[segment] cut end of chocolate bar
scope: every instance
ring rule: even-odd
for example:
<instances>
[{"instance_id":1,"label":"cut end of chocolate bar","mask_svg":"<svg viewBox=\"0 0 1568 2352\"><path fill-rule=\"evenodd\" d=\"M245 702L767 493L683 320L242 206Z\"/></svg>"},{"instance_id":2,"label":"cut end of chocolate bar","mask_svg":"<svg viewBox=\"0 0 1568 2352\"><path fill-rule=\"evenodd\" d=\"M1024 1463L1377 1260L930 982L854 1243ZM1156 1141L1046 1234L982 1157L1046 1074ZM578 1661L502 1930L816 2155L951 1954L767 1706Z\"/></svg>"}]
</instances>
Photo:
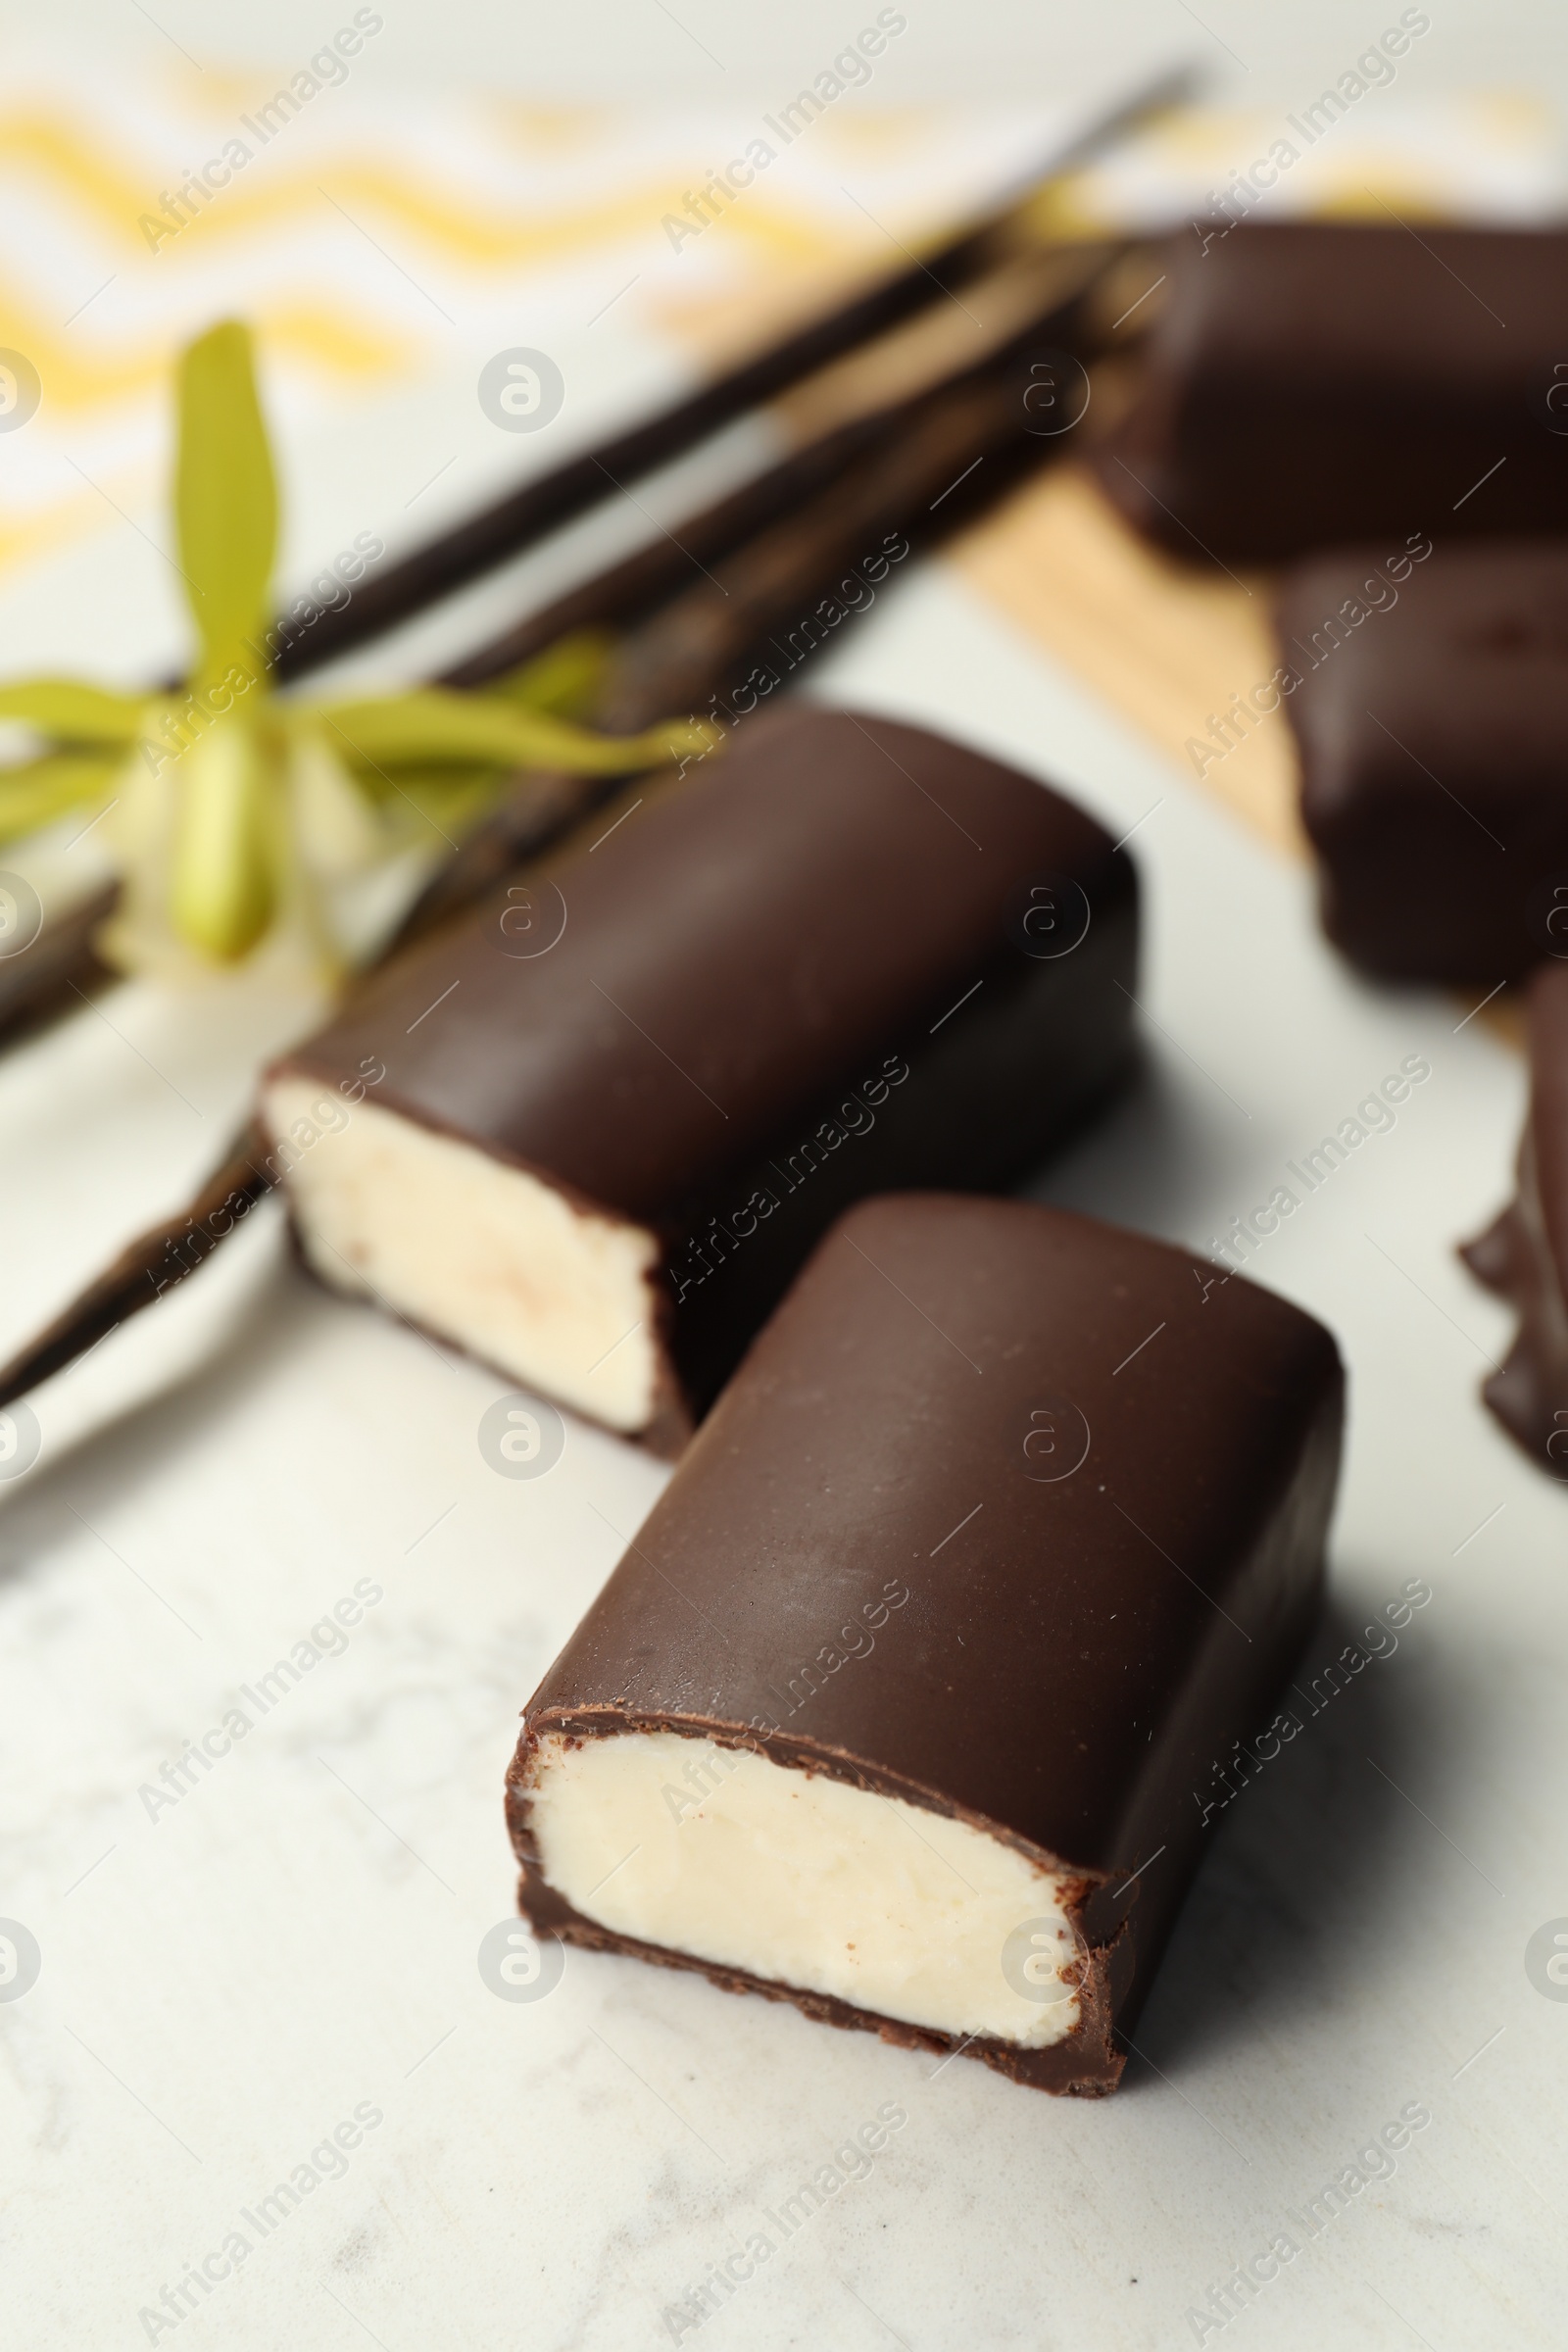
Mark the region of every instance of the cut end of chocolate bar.
<instances>
[{"instance_id":1,"label":"cut end of chocolate bar","mask_svg":"<svg viewBox=\"0 0 1568 2352\"><path fill-rule=\"evenodd\" d=\"M1138 922L1137 874L1101 826L1047 786L916 727L799 705L750 719L722 757L682 779L647 779L621 818L379 973L326 1028L268 1073L263 1101L306 1263L335 1290L365 1296L518 1382L660 1450L678 1450L822 1232L852 1200L919 1184L988 1189L1013 1183L1103 1102L1131 1069Z\"/></svg>"},{"instance_id":2,"label":"cut end of chocolate bar","mask_svg":"<svg viewBox=\"0 0 1568 2352\"><path fill-rule=\"evenodd\" d=\"M1029 2052L1058 2044L1079 2027L1086 1952L1077 1922L1086 1881L986 1829L883 1792L704 1737L665 1729L593 1737L547 1733L530 1753L521 1785L543 1876L578 1917L634 1943L676 1947L711 1968L781 1984L956 2041L981 2036Z\"/></svg>"},{"instance_id":3,"label":"cut end of chocolate bar","mask_svg":"<svg viewBox=\"0 0 1568 2352\"><path fill-rule=\"evenodd\" d=\"M295 1224L305 1260L324 1284L344 1294L372 1298L416 1326L459 1340L467 1350L531 1389L550 1395L617 1432L639 1432L655 1421L660 1405L658 1240L639 1224L579 1204L542 1178L469 1143L368 1101L340 1112L338 1125L320 1130L322 1089L298 1075L275 1076L264 1093L264 1116L280 1152L309 1130L318 1142L299 1151L288 1175Z\"/></svg>"},{"instance_id":4,"label":"cut end of chocolate bar","mask_svg":"<svg viewBox=\"0 0 1568 2352\"><path fill-rule=\"evenodd\" d=\"M830 1231L746 1357L628 1552L531 1700L508 1787L522 1907L538 1932L706 1975L901 2043L973 2056L1034 2088L1090 2095L1113 2088L1124 2063L1116 2032L1133 2021L1200 1854L1233 1747L1262 1721L1317 1611L1339 1448L1344 1384L1330 1335L1287 1302L1142 1237L1033 1204L913 1194L862 1202Z\"/></svg>"}]
</instances>

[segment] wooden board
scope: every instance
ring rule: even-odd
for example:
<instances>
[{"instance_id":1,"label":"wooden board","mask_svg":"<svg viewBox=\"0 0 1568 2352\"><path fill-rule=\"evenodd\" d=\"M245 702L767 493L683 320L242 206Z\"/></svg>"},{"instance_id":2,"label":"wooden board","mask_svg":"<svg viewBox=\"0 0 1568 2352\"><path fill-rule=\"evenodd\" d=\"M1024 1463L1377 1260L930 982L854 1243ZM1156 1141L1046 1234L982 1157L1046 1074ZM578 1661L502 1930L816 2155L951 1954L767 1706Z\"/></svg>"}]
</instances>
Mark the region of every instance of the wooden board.
<instances>
[{"instance_id":1,"label":"wooden board","mask_svg":"<svg viewBox=\"0 0 1568 2352\"><path fill-rule=\"evenodd\" d=\"M1268 679L1277 662L1269 622L1273 583L1260 574L1235 581L1186 568L1135 537L1082 467L1065 466L1048 469L955 545L949 556L967 579L1165 752L1191 780L1218 797L1280 851L1298 858L1308 854L1297 811L1298 769L1293 739L1283 710L1261 718L1225 751L1210 722Z\"/></svg>"}]
</instances>

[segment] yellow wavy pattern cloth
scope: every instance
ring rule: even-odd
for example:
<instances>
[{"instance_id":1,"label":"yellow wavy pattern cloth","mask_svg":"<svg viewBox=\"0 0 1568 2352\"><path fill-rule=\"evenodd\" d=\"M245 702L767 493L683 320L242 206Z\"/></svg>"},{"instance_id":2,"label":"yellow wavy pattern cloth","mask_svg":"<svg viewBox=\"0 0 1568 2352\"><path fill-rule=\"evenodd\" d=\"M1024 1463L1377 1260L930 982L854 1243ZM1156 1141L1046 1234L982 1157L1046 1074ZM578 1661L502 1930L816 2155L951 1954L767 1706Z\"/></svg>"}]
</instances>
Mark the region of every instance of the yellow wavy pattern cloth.
<instances>
[{"instance_id":1,"label":"yellow wavy pattern cloth","mask_svg":"<svg viewBox=\"0 0 1568 2352\"><path fill-rule=\"evenodd\" d=\"M541 110L478 95L403 99L361 84L322 91L264 143L251 132L275 81L175 72L163 79L21 78L0 110L0 187L11 231L0 259L0 349L24 353L42 380L42 406L22 434L0 437L0 567L101 526L105 498L125 509L155 493L165 460L169 365L180 343L222 312L244 312L287 403L290 427L452 363L455 336L500 341L573 286L629 281L627 316L708 350L737 318L760 324L769 303L902 242L936 206L957 211L1044 139L1038 119L844 108L683 252L661 225L758 123L697 117L682 122L608 110ZM1507 212L1540 197L1550 126L1522 102L1474 101L1465 120L1381 117L1339 153L1339 187L1300 183L1318 207L1351 203L1355 184L1421 197L1425 158L1442 162L1473 207ZM1162 124L1056 192L1059 220L1097 224L1186 208L1259 129L1247 116L1206 114ZM143 223L190 171L240 136L252 158L190 220L151 245Z\"/></svg>"}]
</instances>

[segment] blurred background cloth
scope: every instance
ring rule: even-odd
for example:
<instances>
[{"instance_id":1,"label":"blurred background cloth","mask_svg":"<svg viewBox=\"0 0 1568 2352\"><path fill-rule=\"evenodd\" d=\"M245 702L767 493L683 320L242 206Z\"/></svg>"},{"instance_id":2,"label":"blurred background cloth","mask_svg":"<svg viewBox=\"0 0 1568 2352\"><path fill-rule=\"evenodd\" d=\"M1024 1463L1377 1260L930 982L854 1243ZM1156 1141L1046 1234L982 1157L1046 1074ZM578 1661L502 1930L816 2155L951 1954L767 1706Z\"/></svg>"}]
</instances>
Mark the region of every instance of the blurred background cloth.
<instances>
[{"instance_id":1,"label":"blurred background cloth","mask_svg":"<svg viewBox=\"0 0 1568 2352\"><path fill-rule=\"evenodd\" d=\"M429 22L376 7L278 8L262 33L231 8L104 8L82 0L70 48L0 22L0 345L35 368L43 397L24 430L0 433L0 673L90 666L129 687L183 663L185 621L167 533L172 365L182 342L225 314L253 323L285 493L280 583L290 593L367 530L395 558L522 478L677 394L693 380L1028 178L1070 132L1161 68L1190 67L1198 99L1149 123L1054 186L1044 212L1061 234L1157 230L1217 209L1235 174L1284 139L1294 154L1255 215L1539 222L1568 211L1568 147L1549 42L1509 40L1509 10L1402 11L1414 30L1392 62L1354 12L1281 10L1256 26L1236 10L1139 0L1097 34L994 9L965 33L954 6L795 11L787 33L717 9L636 0L573 14L573 35L459 7L436 55ZM1182 764L1195 723L1270 664L1266 595L1186 572L1132 539L1070 468L1051 468L955 551L970 582ZM743 420L709 450L351 660L356 682L402 682L459 657L522 609L662 527L775 453L776 422ZM1202 782L1278 846L1298 848L1293 749L1284 726L1259 734ZM535 435L498 430L476 398L485 363L519 346L548 352L566 383L562 415ZM721 206L702 194L716 169L750 156L751 181Z\"/></svg>"},{"instance_id":2,"label":"blurred background cloth","mask_svg":"<svg viewBox=\"0 0 1568 2352\"><path fill-rule=\"evenodd\" d=\"M562 431L531 444L491 432L445 482L400 478L377 526L418 538L481 490L484 464L515 471L601 416L637 407L851 275L903 262L905 246L1017 181L1087 106L1133 75L1106 63L1068 99L1004 86L992 102L894 103L902 83L931 62L923 20L885 8L882 52L843 63L859 17L794 82L781 65L770 101L725 92L731 74L704 63L702 94L597 105L531 102L496 87L461 40L439 81L416 87L392 18L344 8L289 47L278 28L267 68L223 64L167 9L133 52L14 53L0 99L0 341L37 368L44 398L24 432L0 439L0 571L158 505L168 457L170 362L180 343L220 315L241 313L258 327L270 406L285 448L421 385L455 384L504 345L541 345L563 359L569 389ZM1566 178L1557 114L1543 95L1425 90L1420 76L1444 65L1442 24L1412 46L1393 83L1372 88L1280 179L1267 211L1377 215L1380 201L1419 215L1529 221L1562 210ZM1199 211L1318 93L1303 71L1290 105L1204 103L1149 127L1062 185L1054 207L1063 228L1159 227ZM760 140L774 156L716 219L688 207L715 169ZM1195 23L1164 48L1246 80ZM308 524L296 535L303 564L330 554ZM189 175L206 168L211 190L193 195Z\"/></svg>"}]
</instances>

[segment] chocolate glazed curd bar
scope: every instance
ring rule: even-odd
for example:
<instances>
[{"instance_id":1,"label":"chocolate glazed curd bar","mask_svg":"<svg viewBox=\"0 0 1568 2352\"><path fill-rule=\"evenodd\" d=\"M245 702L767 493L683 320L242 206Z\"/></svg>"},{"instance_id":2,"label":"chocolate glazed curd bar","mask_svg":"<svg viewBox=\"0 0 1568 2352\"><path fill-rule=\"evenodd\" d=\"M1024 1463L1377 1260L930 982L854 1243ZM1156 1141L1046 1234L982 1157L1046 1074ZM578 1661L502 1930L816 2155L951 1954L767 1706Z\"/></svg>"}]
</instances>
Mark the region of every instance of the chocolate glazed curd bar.
<instances>
[{"instance_id":1,"label":"chocolate glazed curd bar","mask_svg":"<svg viewBox=\"0 0 1568 2352\"><path fill-rule=\"evenodd\" d=\"M1562 231L1358 224L1228 222L1220 216L1187 225L1160 252L1166 277L1140 396L1102 452L1097 466L1104 491L1138 527L1190 563L1272 563L1316 547L1375 536L1397 548L1411 532L1447 536L1568 532L1568 370L1559 373L1568 238Z\"/></svg>"},{"instance_id":2,"label":"chocolate glazed curd bar","mask_svg":"<svg viewBox=\"0 0 1568 2352\"><path fill-rule=\"evenodd\" d=\"M1551 885L1568 877L1568 550L1523 539L1437 549L1420 537L1411 549L1340 550L1294 568L1282 586L1276 620L1285 703L1301 760L1301 814L1318 858L1324 927L1361 967L1385 977L1446 980L1492 989L1564 943L1550 935Z\"/></svg>"},{"instance_id":3,"label":"chocolate glazed curd bar","mask_svg":"<svg viewBox=\"0 0 1568 2352\"><path fill-rule=\"evenodd\" d=\"M591 834L373 980L328 1027L272 1068L264 1084L266 1124L289 1153L291 1207L305 1259L333 1288L371 1297L511 1376L662 1450L676 1451L819 1235L846 1204L867 1193L924 1185L1001 1188L1023 1173L1115 1089L1130 1068L1138 921L1136 870L1099 824L1048 787L926 731L872 717L798 705L746 723L730 749ZM311 1106L369 1062L387 1075L333 1132L318 1137Z\"/></svg>"},{"instance_id":4,"label":"chocolate glazed curd bar","mask_svg":"<svg viewBox=\"0 0 1568 2352\"><path fill-rule=\"evenodd\" d=\"M1487 1379L1482 1393L1494 1414L1537 1462L1559 1480L1568 1480L1568 963L1545 962L1531 983L1527 1013L1531 1102L1518 1156L1517 1196L1485 1234L1461 1252L1478 1279L1510 1300L1520 1315L1517 1336L1500 1369Z\"/></svg>"},{"instance_id":5,"label":"chocolate glazed curd bar","mask_svg":"<svg viewBox=\"0 0 1568 2352\"><path fill-rule=\"evenodd\" d=\"M523 1909L537 1933L706 1973L718 1985L791 2001L815 2019L937 2051L964 2050L1020 2082L1056 2092L1108 2092L1125 2063L1116 2029L1131 2026L1201 1849L1210 1769L1262 1721L1317 1612L1343 1418L1343 1377L1331 1335L1293 1305L1178 1250L1062 1211L954 1196L909 1195L858 1204L826 1237L745 1359L624 1558L528 1704L507 1792Z\"/></svg>"}]
</instances>

